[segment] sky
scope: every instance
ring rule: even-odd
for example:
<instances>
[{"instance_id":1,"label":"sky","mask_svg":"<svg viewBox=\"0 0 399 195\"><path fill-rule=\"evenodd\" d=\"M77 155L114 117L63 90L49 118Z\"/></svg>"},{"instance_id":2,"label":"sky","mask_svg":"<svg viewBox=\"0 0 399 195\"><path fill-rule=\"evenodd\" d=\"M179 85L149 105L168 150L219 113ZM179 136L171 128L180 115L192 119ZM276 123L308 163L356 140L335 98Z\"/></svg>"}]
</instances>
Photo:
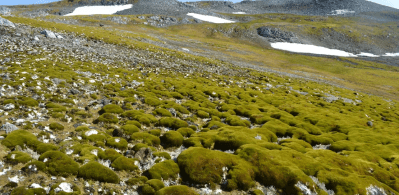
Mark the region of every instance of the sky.
<instances>
[{"instance_id":1,"label":"sky","mask_svg":"<svg viewBox=\"0 0 399 195\"><path fill-rule=\"evenodd\" d=\"M53 2L58 0L0 0L0 5L14 5L33 4L39 4ZM370 0L370 1L378 3L384 5L392 7L399 9L399 0ZM185 2L190 1L199 1L197 0L178 0L181 1ZM239 2L242 0L230 0L233 2Z\"/></svg>"}]
</instances>

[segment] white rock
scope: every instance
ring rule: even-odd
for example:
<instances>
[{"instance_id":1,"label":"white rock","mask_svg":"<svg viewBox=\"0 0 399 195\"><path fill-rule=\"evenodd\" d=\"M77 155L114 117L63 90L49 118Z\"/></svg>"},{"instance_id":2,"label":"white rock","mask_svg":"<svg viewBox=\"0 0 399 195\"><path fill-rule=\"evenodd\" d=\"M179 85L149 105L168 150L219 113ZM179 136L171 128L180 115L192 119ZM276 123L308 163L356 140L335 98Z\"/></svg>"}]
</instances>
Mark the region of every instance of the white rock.
<instances>
[{"instance_id":1,"label":"white rock","mask_svg":"<svg viewBox=\"0 0 399 195\"><path fill-rule=\"evenodd\" d=\"M73 192L72 185L72 184L64 182L63 182L55 189L55 193L56 191L57 193L61 191L68 193L72 193Z\"/></svg>"},{"instance_id":2,"label":"white rock","mask_svg":"<svg viewBox=\"0 0 399 195\"><path fill-rule=\"evenodd\" d=\"M86 131L85 134L87 136L94 135L98 134L98 131L96 130L88 130L90 131Z\"/></svg>"},{"instance_id":3,"label":"white rock","mask_svg":"<svg viewBox=\"0 0 399 195\"><path fill-rule=\"evenodd\" d=\"M19 183L20 179L18 176L13 176L15 177L9 178L8 179L10 182Z\"/></svg>"},{"instance_id":4,"label":"white rock","mask_svg":"<svg viewBox=\"0 0 399 195\"><path fill-rule=\"evenodd\" d=\"M33 188L44 188L40 185L35 183L32 184L28 187Z\"/></svg>"}]
</instances>

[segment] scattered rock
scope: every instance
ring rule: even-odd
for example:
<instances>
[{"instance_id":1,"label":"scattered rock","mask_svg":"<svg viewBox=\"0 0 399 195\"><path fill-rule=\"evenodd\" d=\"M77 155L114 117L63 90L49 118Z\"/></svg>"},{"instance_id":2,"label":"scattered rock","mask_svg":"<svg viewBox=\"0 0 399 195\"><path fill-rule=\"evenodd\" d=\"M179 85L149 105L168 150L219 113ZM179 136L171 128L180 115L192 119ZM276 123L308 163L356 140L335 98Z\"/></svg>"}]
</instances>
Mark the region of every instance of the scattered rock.
<instances>
[{"instance_id":1,"label":"scattered rock","mask_svg":"<svg viewBox=\"0 0 399 195\"><path fill-rule=\"evenodd\" d=\"M0 130L6 131L7 134L11 133L11 132L19 129L18 127L14 125L7 122L7 123L2 125L0 128Z\"/></svg>"},{"instance_id":2,"label":"scattered rock","mask_svg":"<svg viewBox=\"0 0 399 195\"><path fill-rule=\"evenodd\" d=\"M372 121L368 121L367 124L369 127L373 127L373 122Z\"/></svg>"},{"instance_id":3,"label":"scattered rock","mask_svg":"<svg viewBox=\"0 0 399 195\"><path fill-rule=\"evenodd\" d=\"M51 38L56 39L57 38L56 34L51 31L47 30L45 30L40 33L43 34L48 38Z\"/></svg>"}]
</instances>

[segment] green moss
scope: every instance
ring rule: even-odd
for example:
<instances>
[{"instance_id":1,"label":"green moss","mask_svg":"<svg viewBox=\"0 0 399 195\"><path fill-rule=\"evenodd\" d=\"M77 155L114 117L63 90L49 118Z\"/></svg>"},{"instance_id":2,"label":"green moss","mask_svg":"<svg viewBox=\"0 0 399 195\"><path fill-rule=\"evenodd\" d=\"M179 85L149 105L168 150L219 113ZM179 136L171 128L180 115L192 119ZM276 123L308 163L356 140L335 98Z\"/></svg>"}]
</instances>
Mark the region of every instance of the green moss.
<instances>
[{"instance_id":1,"label":"green moss","mask_svg":"<svg viewBox=\"0 0 399 195\"><path fill-rule=\"evenodd\" d=\"M179 147L183 144L184 138L179 132L173 131L169 131L165 133L161 138L162 143L164 147L168 148L169 147Z\"/></svg>"},{"instance_id":2,"label":"green moss","mask_svg":"<svg viewBox=\"0 0 399 195\"><path fill-rule=\"evenodd\" d=\"M107 146L119 149L120 150L126 150L128 145L128 142L123 138L118 138L112 137L107 140L106 145Z\"/></svg>"},{"instance_id":3,"label":"green moss","mask_svg":"<svg viewBox=\"0 0 399 195\"><path fill-rule=\"evenodd\" d=\"M157 146L161 143L160 138L151 134L143 132L137 132L132 134L130 139L133 140L137 141L141 141L146 144L148 145Z\"/></svg>"},{"instance_id":4,"label":"green moss","mask_svg":"<svg viewBox=\"0 0 399 195\"><path fill-rule=\"evenodd\" d=\"M156 157L162 157L168 160L172 159L170 158L172 157L168 154L170 153L164 152L157 152L153 153L153 156Z\"/></svg>"},{"instance_id":5,"label":"green moss","mask_svg":"<svg viewBox=\"0 0 399 195\"><path fill-rule=\"evenodd\" d=\"M167 110L163 108L159 108L155 109L153 113L156 115L158 115L164 117L172 117L172 114Z\"/></svg>"},{"instance_id":6,"label":"green moss","mask_svg":"<svg viewBox=\"0 0 399 195\"><path fill-rule=\"evenodd\" d=\"M89 130L90 129L86 126L80 126L76 128L75 131L77 132L81 132Z\"/></svg>"},{"instance_id":7,"label":"green moss","mask_svg":"<svg viewBox=\"0 0 399 195\"><path fill-rule=\"evenodd\" d=\"M36 107L40 104L34 99L29 97L23 97L22 100L18 101L19 104L22 105L30 107Z\"/></svg>"},{"instance_id":8,"label":"green moss","mask_svg":"<svg viewBox=\"0 0 399 195\"><path fill-rule=\"evenodd\" d=\"M176 186L171 186L163 188L156 192L155 195L176 195L180 194L189 195L197 195L199 194L192 189L187 186L183 185L178 185Z\"/></svg>"},{"instance_id":9,"label":"green moss","mask_svg":"<svg viewBox=\"0 0 399 195\"><path fill-rule=\"evenodd\" d=\"M128 171L134 171L138 170L138 167L134 164L135 162L135 160L129 158L123 157L125 156L121 156L112 162L111 166L116 169L114 170L121 171L123 170Z\"/></svg>"},{"instance_id":10,"label":"green moss","mask_svg":"<svg viewBox=\"0 0 399 195\"><path fill-rule=\"evenodd\" d=\"M68 193L61 191L57 193L55 190L57 188L58 188L61 183L56 183L55 185L51 186L51 188L49 194L50 195L77 195L81 194L81 192L79 188L76 184L72 183L72 187L70 188L74 191L72 193Z\"/></svg>"},{"instance_id":11,"label":"green moss","mask_svg":"<svg viewBox=\"0 0 399 195\"><path fill-rule=\"evenodd\" d=\"M197 116L201 118L210 118L210 117L209 113L208 113L204 111L200 110L197 112Z\"/></svg>"},{"instance_id":12,"label":"green moss","mask_svg":"<svg viewBox=\"0 0 399 195\"><path fill-rule=\"evenodd\" d=\"M28 154L23 152L17 151L13 151L15 152L12 152L5 157L7 161L7 162L15 164L22 163L26 163L32 160L31 156Z\"/></svg>"},{"instance_id":13,"label":"green moss","mask_svg":"<svg viewBox=\"0 0 399 195\"><path fill-rule=\"evenodd\" d=\"M129 135L134 134L132 133L138 132L141 130L135 125L129 124L131 125L125 125L120 128L123 130L124 134Z\"/></svg>"},{"instance_id":14,"label":"green moss","mask_svg":"<svg viewBox=\"0 0 399 195\"><path fill-rule=\"evenodd\" d=\"M145 195L152 195L156 192L165 187L162 181L157 179L151 179L146 182L142 189L142 193Z\"/></svg>"},{"instance_id":15,"label":"green moss","mask_svg":"<svg viewBox=\"0 0 399 195\"><path fill-rule=\"evenodd\" d=\"M257 189L253 190L250 192L250 195L264 195L264 194L261 190Z\"/></svg>"},{"instance_id":16,"label":"green moss","mask_svg":"<svg viewBox=\"0 0 399 195\"><path fill-rule=\"evenodd\" d=\"M136 120L143 124L148 125L149 125L158 121L154 116L150 114L146 114L142 111L136 110L129 110L131 111L127 111L122 114L123 117L126 117L132 120Z\"/></svg>"},{"instance_id":17,"label":"green moss","mask_svg":"<svg viewBox=\"0 0 399 195\"><path fill-rule=\"evenodd\" d=\"M136 152L140 150L142 148L149 148L153 151L156 151L156 149L147 145L148 144L139 143L135 145L132 149Z\"/></svg>"},{"instance_id":18,"label":"green moss","mask_svg":"<svg viewBox=\"0 0 399 195\"><path fill-rule=\"evenodd\" d=\"M356 147L356 144L353 143L347 140L343 140L341 141L340 141L332 143L329 149L336 152L340 152L344 150L349 151L354 151Z\"/></svg>"},{"instance_id":19,"label":"green moss","mask_svg":"<svg viewBox=\"0 0 399 195\"><path fill-rule=\"evenodd\" d=\"M117 123L119 122L118 118L114 115L110 113L105 113L101 115L95 122L96 123L100 122L107 123Z\"/></svg>"},{"instance_id":20,"label":"green moss","mask_svg":"<svg viewBox=\"0 0 399 195\"><path fill-rule=\"evenodd\" d=\"M164 118L160 119L159 124L161 126L168 127L174 129L178 129L184 127L188 127L188 123L179 119L175 118L167 117L168 118Z\"/></svg>"},{"instance_id":21,"label":"green moss","mask_svg":"<svg viewBox=\"0 0 399 195\"><path fill-rule=\"evenodd\" d=\"M7 99L3 101L3 105L11 104L15 104L15 100L11 99Z\"/></svg>"},{"instance_id":22,"label":"green moss","mask_svg":"<svg viewBox=\"0 0 399 195\"><path fill-rule=\"evenodd\" d=\"M151 106L156 106L154 107L161 105L162 103L159 99L152 97L146 97L145 99L145 103Z\"/></svg>"},{"instance_id":23,"label":"green moss","mask_svg":"<svg viewBox=\"0 0 399 195\"><path fill-rule=\"evenodd\" d=\"M159 129L153 129L149 131L148 132L148 133L158 137L161 135L161 130Z\"/></svg>"},{"instance_id":24,"label":"green moss","mask_svg":"<svg viewBox=\"0 0 399 195\"><path fill-rule=\"evenodd\" d=\"M196 132L191 128L180 128L176 131L178 132L183 136L185 137L189 137Z\"/></svg>"},{"instance_id":25,"label":"green moss","mask_svg":"<svg viewBox=\"0 0 399 195\"><path fill-rule=\"evenodd\" d=\"M136 121L128 121L127 120L126 125L134 125L138 127L139 128L141 128L141 126L140 122Z\"/></svg>"},{"instance_id":26,"label":"green moss","mask_svg":"<svg viewBox=\"0 0 399 195\"><path fill-rule=\"evenodd\" d=\"M140 186L145 184L148 180L148 178L144 176L139 176L141 177L136 177L130 178L130 179L126 181L126 184L133 186L138 185Z\"/></svg>"},{"instance_id":27,"label":"green moss","mask_svg":"<svg viewBox=\"0 0 399 195\"><path fill-rule=\"evenodd\" d=\"M11 195L45 195L47 194L45 190L41 188L29 189L25 186L22 186L18 187L12 190Z\"/></svg>"},{"instance_id":28,"label":"green moss","mask_svg":"<svg viewBox=\"0 0 399 195\"><path fill-rule=\"evenodd\" d=\"M80 177L86 180L93 180L102 182L113 183L119 183L119 178L117 174L110 169L104 166L97 162L90 162L85 165L79 168L78 175L78 177Z\"/></svg>"},{"instance_id":29,"label":"green moss","mask_svg":"<svg viewBox=\"0 0 399 195\"><path fill-rule=\"evenodd\" d=\"M176 179L180 171L178 164L177 164L172 160L167 160L156 164L148 170L149 178L152 179L167 180L170 178L174 180Z\"/></svg>"},{"instance_id":30,"label":"green moss","mask_svg":"<svg viewBox=\"0 0 399 195\"><path fill-rule=\"evenodd\" d=\"M28 172L30 171L30 167L32 166L36 166L37 170L45 172L44 171L46 170L46 166L45 163L44 163L40 161L35 161L37 160L33 161L25 165L22 169L23 171Z\"/></svg>"},{"instance_id":31,"label":"green moss","mask_svg":"<svg viewBox=\"0 0 399 195\"><path fill-rule=\"evenodd\" d=\"M16 148L14 147L18 145L20 146L24 149L25 145L30 147L36 149L37 145L41 143L37 140L36 136L27 131L23 130L15 130L17 131L13 131L9 134L7 136L2 142L3 145L11 149Z\"/></svg>"},{"instance_id":32,"label":"green moss","mask_svg":"<svg viewBox=\"0 0 399 195\"><path fill-rule=\"evenodd\" d=\"M64 126L58 123L51 123L49 126L51 130L58 131L64 130Z\"/></svg>"},{"instance_id":33,"label":"green moss","mask_svg":"<svg viewBox=\"0 0 399 195\"><path fill-rule=\"evenodd\" d=\"M220 183L223 175L223 167L227 167L229 169L230 179L228 179L228 188L231 190L238 189L242 189L247 190L255 185L255 180L254 182L255 175L252 166L248 163L239 159L237 156L223 152L194 147L190 147L190 148L182 152L179 156L177 160L180 168L183 179L187 179L189 181L201 184L211 184L211 186Z\"/></svg>"},{"instance_id":34,"label":"green moss","mask_svg":"<svg viewBox=\"0 0 399 195\"><path fill-rule=\"evenodd\" d=\"M118 105L112 104L107 104L109 105L105 105L99 112L100 114L107 113L120 114L124 112L122 108Z\"/></svg>"},{"instance_id":35,"label":"green moss","mask_svg":"<svg viewBox=\"0 0 399 195\"><path fill-rule=\"evenodd\" d=\"M98 153L98 157L105 160L110 160L112 162L121 156L122 156L122 155L113 149L106 149L105 151L99 150Z\"/></svg>"},{"instance_id":36,"label":"green moss","mask_svg":"<svg viewBox=\"0 0 399 195\"><path fill-rule=\"evenodd\" d=\"M61 176L66 177L72 175L76 175L78 172L79 165L69 157L65 154L59 151L49 151L42 154L39 158L39 160L45 163L48 172L52 175Z\"/></svg>"},{"instance_id":37,"label":"green moss","mask_svg":"<svg viewBox=\"0 0 399 195\"><path fill-rule=\"evenodd\" d=\"M46 143L41 143L37 145L37 147L36 151L40 154L42 154L48 151L53 150L57 150L60 148L57 146L52 144Z\"/></svg>"}]
</instances>

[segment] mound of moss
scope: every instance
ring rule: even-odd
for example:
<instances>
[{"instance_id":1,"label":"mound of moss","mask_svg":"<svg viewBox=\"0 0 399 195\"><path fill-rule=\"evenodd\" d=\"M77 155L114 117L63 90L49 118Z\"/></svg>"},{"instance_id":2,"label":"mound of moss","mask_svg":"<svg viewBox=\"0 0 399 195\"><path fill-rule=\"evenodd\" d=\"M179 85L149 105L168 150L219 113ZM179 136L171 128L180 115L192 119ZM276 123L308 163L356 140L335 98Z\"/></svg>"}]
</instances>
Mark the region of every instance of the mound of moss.
<instances>
[{"instance_id":1,"label":"mound of moss","mask_svg":"<svg viewBox=\"0 0 399 195\"><path fill-rule=\"evenodd\" d=\"M126 150L128 146L128 142L123 138L117 138L114 137L107 139L106 146L113 147L111 148L116 148L120 150Z\"/></svg>"},{"instance_id":2,"label":"mound of moss","mask_svg":"<svg viewBox=\"0 0 399 195\"><path fill-rule=\"evenodd\" d=\"M121 156L116 159L115 159L111 165L115 170L120 171L124 170L127 171L134 171L138 170L138 167L134 164L135 162L135 160L130 158L127 158L123 156Z\"/></svg>"},{"instance_id":3,"label":"mound of moss","mask_svg":"<svg viewBox=\"0 0 399 195\"><path fill-rule=\"evenodd\" d=\"M107 104L109 105L105 105L99 112L101 114L107 113L120 114L124 112L122 108L118 105L112 104Z\"/></svg>"},{"instance_id":4,"label":"mound of moss","mask_svg":"<svg viewBox=\"0 0 399 195\"><path fill-rule=\"evenodd\" d=\"M78 173L78 177L80 177L86 180L93 180L102 182L113 183L119 183L120 180L117 174L113 171L97 162L90 162L86 164L79 168Z\"/></svg>"},{"instance_id":5,"label":"mound of moss","mask_svg":"<svg viewBox=\"0 0 399 195\"><path fill-rule=\"evenodd\" d=\"M181 171L181 176L186 180L201 184L211 184L211 186L218 184L221 182L223 174L223 168L226 167L229 169L230 180L229 178L227 188L231 190L240 189L247 190L255 185L255 173L252 165L245 161L241 159L235 155L217 151L194 147L190 147L190 148L182 152L177 159L177 161Z\"/></svg>"},{"instance_id":6,"label":"mound of moss","mask_svg":"<svg viewBox=\"0 0 399 195\"><path fill-rule=\"evenodd\" d=\"M188 127L188 123L186 121L182 121L182 120L175 118L168 117L160 119L159 123L159 127L160 126L168 127L174 129L178 129L184 127Z\"/></svg>"},{"instance_id":7,"label":"mound of moss","mask_svg":"<svg viewBox=\"0 0 399 195\"><path fill-rule=\"evenodd\" d=\"M170 147L179 147L183 144L184 138L179 132L173 131L168 131L161 137L162 145L167 148Z\"/></svg>"},{"instance_id":8,"label":"mound of moss","mask_svg":"<svg viewBox=\"0 0 399 195\"><path fill-rule=\"evenodd\" d=\"M187 127L188 128L180 128L176 131L178 132L184 137L189 137L196 132L191 128Z\"/></svg>"},{"instance_id":9,"label":"mound of moss","mask_svg":"<svg viewBox=\"0 0 399 195\"><path fill-rule=\"evenodd\" d=\"M98 157L105 160L110 160L112 162L121 156L122 156L122 155L113 149L106 149L105 151L99 150L98 153Z\"/></svg>"},{"instance_id":10,"label":"mound of moss","mask_svg":"<svg viewBox=\"0 0 399 195\"><path fill-rule=\"evenodd\" d=\"M59 131L64 130L64 126L59 123L51 123L49 126L50 129L55 131Z\"/></svg>"},{"instance_id":11,"label":"mound of moss","mask_svg":"<svg viewBox=\"0 0 399 195\"><path fill-rule=\"evenodd\" d=\"M183 185L178 185L176 186L171 186L163 188L156 192L155 195L178 195L182 194L187 195L198 195L198 193L192 189L187 186Z\"/></svg>"},{"instance_id":12,"label":"mound of moss","mask_svg":"<svg viewBox=\"0 0 399 195\"><path fill-rule=\"evenodd\" d=\"M59 151L47 151L39 157L40 161L44 162L47 168L46 169L51 175L67 177L71 175L76 175L78 174L79 164L65 154Z\"/></svg>"},{"instance_id":13,"label":"mound of moss","mask_svg":"<svg viewBox=\"0 0 399 195\"><path fill-rule=\"evenodd\" d=\"M155 109L153 113L156 115L158 115L164 117L172 117L172 114L166 109L162 108L159 108Z\"/></svg>"},{"instance_id":14,"label":"mound of moss","mask_svg":"<svg viewBox=\"0 0 399 195\"><path fill-rule=\"evenodd\" d=\"M74 191L70 193L67 193L63 191L59 191L60 187L60 185L63 183L56 183L55 185L51 186L51 188L49 194L50 195L67 194L70 195L77 195L81 194L81 192L79 188L76 184L71 183L67 183L67 185L71 185L70 188ZM57 189L58 187L58 191Z\"/></svg>"},{"instance_id":15,"label":"mound of moss","mask_svg":"<svg viewBox=\"0 0 399 195\"><path fill-rule=\"evenodd\" d=\"M156 164L148 170L149 178L151 179L168 180L169 178L174 179L176 179L178 174L180 171L178 164L177 164L172 160L167 160Z\"/></svg>"},{"instance_id":16,"label":"mound of moss","mask_svg":"<svg viewBox=\"0 0 399 195\"><path fill-rule=\"evenodd\" d=\"M25 130L15 130L17 131L13 131L9 134L7 136L2 142L2 146L3 145L11 149L12 149L17 145L22 147L23 148L26 146L36 149L38 144L42 143L38 141L36 137L36 136Z\"/></svg>"},{"instance_id":17,"label":"mound of moss","mask_svg":"<svg viewBox=\"0 0 399 195\"><path fill-rule=\"evenodd\" d=\"M149 145L154 146L158 146L160 143L161 142L159 137L153 135L145 132L137 132L132 134L130 139L133 140L137 141L141 141L146 144Z\"/></svg>"},{"instance_id":18,"label":"mound of moss","mask_svg":"<svg viewBox=\"0 0 399 195\"><path fill-rule=\"evenodd\" d=\"M140 186L145 184L148 180L148 178L144 176L139 176L141 177L136 177L130 178L130 179L126 181L126 184L133 186L136 185L140 185Z\"/></svg>"},{"instance_id":19,"label":"mound of moss","mask_svg":"<svg viewBox=\"0 0 399 195\"><path fill-rule=\"evenodd\" d=\"M45 195L47 194L45 190L41 188L28 189L26 186L21 186L19 187L18 187L13 190L12 189L11 195Z\"/></svg>"},{"instance_id":20,"label":"mound of moss","mask_svg":"<svg viewBox=\"0 0 399 195\"><path fill-rule=\"evenodd\" d=\"M106 113L102 114L99 118L94 121L96 123L100 122L107 123L118 123L119 121L119 119L114 115L110 113Z\"/></svg>"},{"instance_id":21,"label":"mound of moss","mask_svg":"<svg viewBox=\"0 0 399 195\"><path fill-rule=\"evenodd\" d=\"M13 151L15 152L12 152L5 157L7 161L7 162L15 164L22 163L26 163L32 160L31 156L28 154L24 152L17 151Z\"/></svg>"},{"instance_id":22,"label":"mound of moss","mask_svg":"<svg viewBox=\"0 0 399 195\"><path fill-rule=\"evenodd\" d=\"M157 179L150 179L152 180L148 180L142 188L142 191L143 195L154 195L156 192L165 187L162 181Z\"/></svg>"},{"instance_id":23,"label":"mound of moss","mask_svg":"<svg viewBox=\"0 0 399 195\"><path fill-rule=\"evenodd\" d=\"M123 126L122 125L121 129L125 135L130 135L132 134L140 131L139 127L135 126L137 125L129 124L128 124Z\"/></svg>"}]
</instances>

